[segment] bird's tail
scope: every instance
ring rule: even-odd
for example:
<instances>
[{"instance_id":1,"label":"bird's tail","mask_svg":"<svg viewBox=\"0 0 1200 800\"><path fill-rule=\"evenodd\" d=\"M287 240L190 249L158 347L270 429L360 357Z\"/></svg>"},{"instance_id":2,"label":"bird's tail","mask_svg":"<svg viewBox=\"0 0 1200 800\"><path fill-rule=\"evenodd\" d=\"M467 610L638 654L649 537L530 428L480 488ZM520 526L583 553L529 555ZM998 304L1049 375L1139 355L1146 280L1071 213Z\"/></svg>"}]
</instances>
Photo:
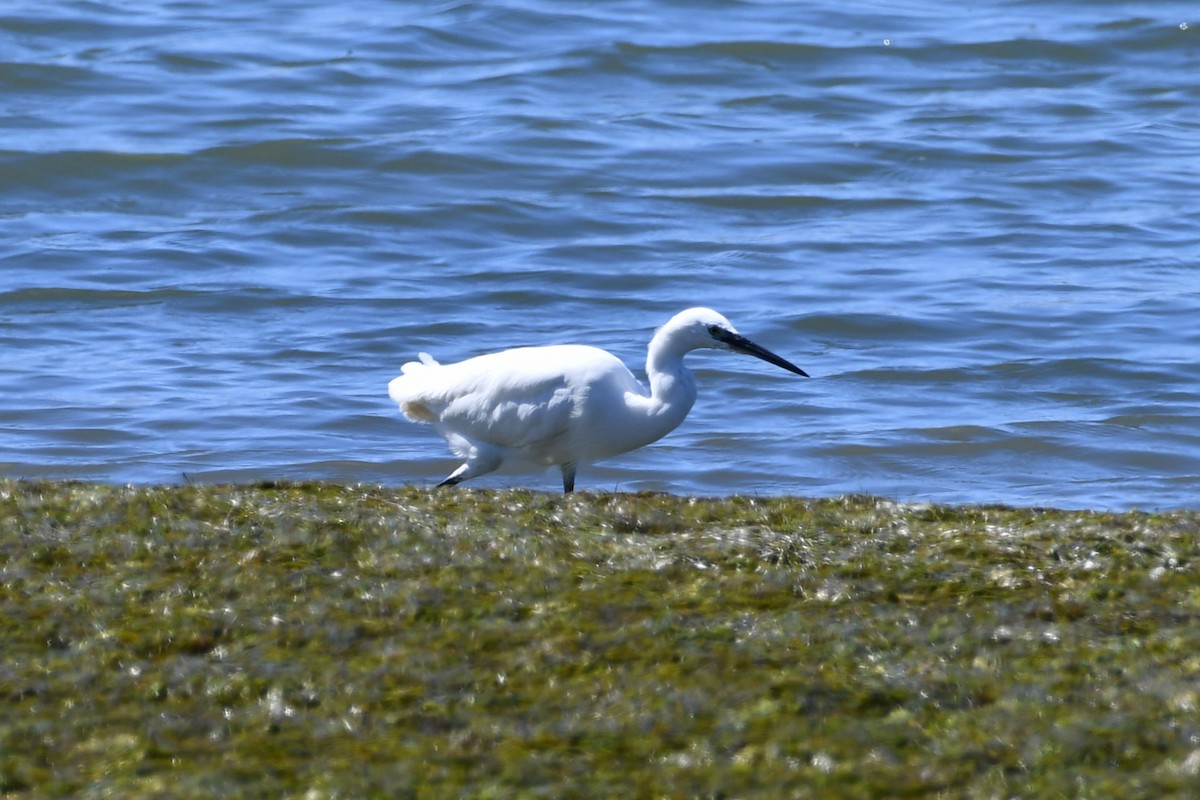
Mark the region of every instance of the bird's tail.
<instances>
[{"instance_id":1,"label":"bird's tail","mask_svg":"<svg viewBox=\"0 0 1200 800\"><path fill-rule=\"evenodd\" d=\"M418 371L426 367L435 366L440 366L439 362L434 359L431 355L425 352L420 352L418 355L419 362L409 362L403 365L401 369L403 375Z\"/></svg>"},{"instance_id":2,"label":"bird's tail","mask_svg":"<svg viewBox=\"0 0 1200 800\"><path fill-rule=\"evenodd\" d=\"M436 422L438 415L420 400L419 394L423 384L420 377L431 368L440 365L429 353L422 352L418 354L419 361L405 363L401 369L402 375L392 380L388 385L389 396L399 404L401 410L408 419L415 422Z\"/></svg>"}]
</instances>

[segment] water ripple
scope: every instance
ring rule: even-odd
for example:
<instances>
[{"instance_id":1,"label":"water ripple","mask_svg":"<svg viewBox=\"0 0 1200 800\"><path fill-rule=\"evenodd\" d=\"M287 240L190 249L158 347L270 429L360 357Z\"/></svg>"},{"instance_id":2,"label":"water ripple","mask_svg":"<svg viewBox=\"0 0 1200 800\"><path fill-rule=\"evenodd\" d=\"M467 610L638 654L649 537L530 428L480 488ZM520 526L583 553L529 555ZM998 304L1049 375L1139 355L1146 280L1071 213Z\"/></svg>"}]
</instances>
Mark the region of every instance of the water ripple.
<instances>
[{"instance_id":1,"label":"water ripple","mask_svg":"<svg viewBox=\"0 0 1200 800\"><path fill-rule=\"evenodd\" d=\"M694 355L702 395L687 423L660 444L586 472L581 486L697 492L874 492L910 499L1117 507L1190 506L1200 485L1198 402L1200 207L1195 196L1199 56L1188 4L1040 4L1035 20L1020 2L949 16L941 4L813 6L799 17L786 5L753 2L689 5L633 0L576 9L528 0L424 6L353 0L350 4L173 2L130 14L120 3L16 3L1 15L0 215L6 231L0 303L2 473L139 481L305 477L396 482L440 479L450 464L437 437L399 421L382 387L418 349L455 359L506 346L574 340L606 346L638 368L652 329L685 304L710 304L815 376L801 383L747 363Z\"/></svg>"}]
</instances>

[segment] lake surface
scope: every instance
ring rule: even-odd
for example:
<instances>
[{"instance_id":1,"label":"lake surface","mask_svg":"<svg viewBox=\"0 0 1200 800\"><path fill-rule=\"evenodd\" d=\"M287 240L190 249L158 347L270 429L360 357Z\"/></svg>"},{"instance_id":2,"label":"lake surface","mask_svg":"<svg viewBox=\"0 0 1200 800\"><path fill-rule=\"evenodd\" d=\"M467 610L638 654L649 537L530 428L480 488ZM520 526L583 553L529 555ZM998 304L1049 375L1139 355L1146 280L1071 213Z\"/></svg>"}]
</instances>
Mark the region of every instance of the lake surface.
<instances>
[{"instance_id":1,"label":"lake surface","mask_svg":"<svg viewBox=\"0 0 1200 800\"><path fill-rule=\"evenodd\" d=\"M712 305L748 335L809 371L808 381L746 357L693 353L701 397L684 425L656 445L580 472L580 489L713 494L878 494L899 500L1146 509L1200 506L1200 9L1192 2L1043 2L862 4L757 2L293 2L17 2L0 12L0 475L144 483L308 478L393 484L438 482L456 463L432 428L406 423L386 395L386 382L421 350L446 362L513 345L576 342L607 347L640 372L652 330L687 305ZM559 487L552 473L484 478L474 485Z\"/></svg>"}]
</instances>

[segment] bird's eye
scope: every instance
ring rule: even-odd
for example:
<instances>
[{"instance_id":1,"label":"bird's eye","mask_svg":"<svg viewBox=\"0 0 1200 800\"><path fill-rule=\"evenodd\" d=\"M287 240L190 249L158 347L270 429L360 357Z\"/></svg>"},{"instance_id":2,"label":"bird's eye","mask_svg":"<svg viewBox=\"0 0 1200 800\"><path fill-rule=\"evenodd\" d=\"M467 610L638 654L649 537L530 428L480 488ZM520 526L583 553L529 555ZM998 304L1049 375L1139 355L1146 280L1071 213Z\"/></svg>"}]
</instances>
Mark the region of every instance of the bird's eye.
<instances>
[{"instance_id":1,"label":"bird's eye","mask_svg":"<svg viewBox=\"0 0 1200 800\"><path fill-rule=\"evenodd\" d=\"M707 325L707 330L710 336L716 337L722 330L720 326L715 324Z\"/></svg>"}]
</instances>

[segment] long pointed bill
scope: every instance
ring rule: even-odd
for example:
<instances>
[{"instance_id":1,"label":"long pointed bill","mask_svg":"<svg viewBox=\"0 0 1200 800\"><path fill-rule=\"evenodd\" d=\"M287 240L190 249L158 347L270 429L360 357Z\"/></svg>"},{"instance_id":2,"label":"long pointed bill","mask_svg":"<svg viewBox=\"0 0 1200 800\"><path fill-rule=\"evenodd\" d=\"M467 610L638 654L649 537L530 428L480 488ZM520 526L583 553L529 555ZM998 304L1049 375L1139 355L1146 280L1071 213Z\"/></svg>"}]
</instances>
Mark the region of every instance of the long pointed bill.
<instances>
[{"instance_id":1,"label":"long pointed bill","mask_svg":"<svg viewBox=\"0 0 1200 800\"><path fill-rule=\"evenodd\" d=\"M733 351L751 355L772 364L804 377L809 377L807 373L787 360L756 344L744 336L731 332L723 331L715 335L719 340L729 345Z\"/></svg>"}]
</instances>

